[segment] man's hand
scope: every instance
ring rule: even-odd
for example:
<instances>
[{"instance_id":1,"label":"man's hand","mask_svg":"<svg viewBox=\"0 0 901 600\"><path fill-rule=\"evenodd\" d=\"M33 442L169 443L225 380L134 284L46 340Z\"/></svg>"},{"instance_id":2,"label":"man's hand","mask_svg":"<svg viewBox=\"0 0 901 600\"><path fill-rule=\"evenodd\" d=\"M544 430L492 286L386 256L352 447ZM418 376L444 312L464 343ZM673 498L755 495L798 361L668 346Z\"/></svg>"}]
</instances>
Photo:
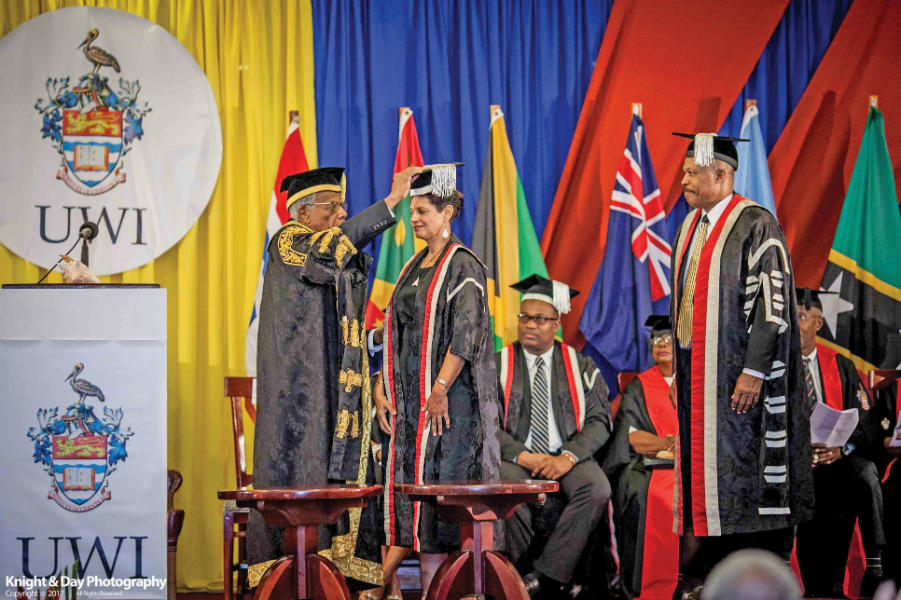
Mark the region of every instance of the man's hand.
<instances>
[{"instance_id":1,"label":"man's hand","mask_svg":"<svg viewBox=\"0 0 901 600\"><path fill-rule=\"evenodd\" d=\"M739 414L745 413L752 408L758 403L763 382L763 379L745 373L741 373L738 377L732 399L731 408Z\"/></svg>"},{"instance_id":2,"label":"man's hand","mask_svg":"<svg viewBox=\"0 0 901 600\"><path fill-rule=\"evenodd\" d=\"M571 459L562 454L557 456L550 456L541 467L534 471L531 475L546 479L557 480L561 478L573 468L574 464Z\"/></svg>"},{"instance_id":3,"label":"man's hand","mask_svg":"<svg viewBox=\"0 0 901 600\"><path fill-rule=\"evenodd\" d=\"M546 454L523 451L516 458L516 463L528 471L534 476L535 472L541 468L548 459L552 458L551 456Z\"/></svg>"},{"instance_id":4,"label":"man's hand","mask_svg":"<svg viewBox=\"0 0 901 600\"><path fill-rule=\"evenodd\" d=\"M385 433L390 435L392 430L387 417L388 413L393 416L396 415L396 410L392 408L386 396L380 374L373 389L373 397L380 429Z\"/></svg>"},{"instance_id":5,"label":"man's hand","mask_svg":"<svg viewBox=\"0 0 901 600\"><path fill-rule=\"evenodd\" d=\"M842 456L840 447L827 447L821 443L812 443L813 453L813 466L815 467L820 465L831 464L840 459Z\"/></svg>"},{"instance_id":6,"label":"man's hand","mask_svg":"<svg viewBox=\"0 0 901 600\"><path fill-rule=\"evenodd\" d=\"M415 175L417 175L422 171L421 167L411 166L394 175L392 182L391 192L385 201L389 209L393 211L397 204L406 197L410 190L412 181Z\"/></svg>"},{"instance_id":7,"label":"man's hand","mask_svg":"<svg viewBox=\"0 0 901 600\"><path fill-rule=\"evenodd\" d=\"M378 346L382 345L384 340L384 325L375 329L373 333L373 343Z\"/></svg>"},{"instance_id":8,"label":"man's hand","mask_svg":"<svg viewBox=\"0 0 901 600\"><path fill-rule=\"evenodd\" d=\"M443 434L445 428L449 429L451 425L448 410L448 406L447 389L440 383L436 382L433 386L431 394L427 401L425 411L430 419L432 435L439 436Z\"/></svg>"}]
</instances>

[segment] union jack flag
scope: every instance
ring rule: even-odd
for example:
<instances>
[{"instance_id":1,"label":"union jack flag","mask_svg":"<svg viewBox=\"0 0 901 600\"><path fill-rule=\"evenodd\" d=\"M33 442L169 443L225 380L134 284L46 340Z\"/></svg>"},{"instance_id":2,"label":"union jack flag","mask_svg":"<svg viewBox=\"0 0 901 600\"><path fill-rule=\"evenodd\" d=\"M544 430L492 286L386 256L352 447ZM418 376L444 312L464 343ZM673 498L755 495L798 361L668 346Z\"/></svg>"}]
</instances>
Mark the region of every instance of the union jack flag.
<instances>
[{"instance_id":1,"label":"union jack flag","mask_svg":"<svg viewBox=\"0 0 901 600\"><path fill-rule=\"evenodd\" d=\"M671 249L665 213L646 140L644 124L638 115L633 115L624 153L616 175L609 219L605 255L593 285L580 321L580 329L587 341L584 351L595 359L611 390L616 390L616 374L621 371L640 371L651 365L647 341L650 334L643 325L649 314L665 314L669 312L670 286L669 280Z\"/></svg>"}]
</instances>

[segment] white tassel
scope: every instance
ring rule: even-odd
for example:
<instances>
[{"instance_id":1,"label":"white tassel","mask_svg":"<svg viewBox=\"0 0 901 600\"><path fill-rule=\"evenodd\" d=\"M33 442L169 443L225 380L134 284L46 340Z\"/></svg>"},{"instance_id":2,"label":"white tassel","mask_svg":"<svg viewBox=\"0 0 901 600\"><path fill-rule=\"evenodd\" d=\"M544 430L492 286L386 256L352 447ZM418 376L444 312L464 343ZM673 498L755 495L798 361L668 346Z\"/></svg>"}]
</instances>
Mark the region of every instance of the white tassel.
<instances>
[{"instance_id":1,"label":"white tassel","mask_svg":"<svg viewBox=\"0 0 901 600\"><path fill-rule=\"evenodd\" d=\"M437 166L432 169L431 186L431 193L436 196L443 198L450 196L456 189L456 166L451 164L446 166Z\"/></svg>"},{"instance_id":2,"label":"white tassel","mask_svg":"<svg viewBox=\"0 0 901 600\"><path fill-rule=\"evenodd\" d=\"M697 133L694 139L694 161L698 166L705 167L714 163L714 141L715 133Z\"/></svg>"},{"instance_id":3,"label":"white tassel","mask_svg":"<svg viewBox=\"0 0 901 600\"><path fill-rule=\"evenodd\" d=\"M567 285L558 281L552 281L553 298L552 298L554 308L561 314L565 314L569 313L571 308L569 288Z\"/></svg>"}]
</instances>

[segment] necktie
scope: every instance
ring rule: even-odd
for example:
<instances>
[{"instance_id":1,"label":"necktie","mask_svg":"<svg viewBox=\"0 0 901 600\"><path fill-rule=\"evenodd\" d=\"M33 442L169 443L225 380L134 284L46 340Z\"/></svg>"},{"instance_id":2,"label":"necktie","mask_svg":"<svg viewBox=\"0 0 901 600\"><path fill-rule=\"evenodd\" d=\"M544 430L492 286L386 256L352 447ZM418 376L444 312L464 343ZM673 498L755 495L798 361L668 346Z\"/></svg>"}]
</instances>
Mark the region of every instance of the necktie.
<instances>
[{"instance_id":1,"label":"necktie","mask_svg":"<svg viewBox=\"0 0 901 600\"><path fill-rule=\"evenodd\" d=\"M808 406L811 410L814 408L818 400L817 399L816 391L811 363L812 359L803 358L804 372L804 378L805 396L807 400Z\"/></svg>"},{"instance_id":2,"label":"necktie","mask_svg":"<svg viewBox=\"0 0 901 600\"><path fill-rule=\"evenodd\" d=\"M682 347L687 348L691 342L691 338L693 307L693 299L698 265L702 248L706 242L709 220L705 214L701 220L696 233L694 245L685 277L683 290L677 318L677 336Z\"/></svg>"},{"instance_id":3,"label":"necktie","mask_svg":"<svg viewBox=\"0 0 901 600\"><path fill-rule=\"evenodd\" d=\"M536 453L548 453L548 421L549 399L549 389L543 357L537 357L536 370L532 389L531 422L531 450Z\"/></svg>"}]
</instances>

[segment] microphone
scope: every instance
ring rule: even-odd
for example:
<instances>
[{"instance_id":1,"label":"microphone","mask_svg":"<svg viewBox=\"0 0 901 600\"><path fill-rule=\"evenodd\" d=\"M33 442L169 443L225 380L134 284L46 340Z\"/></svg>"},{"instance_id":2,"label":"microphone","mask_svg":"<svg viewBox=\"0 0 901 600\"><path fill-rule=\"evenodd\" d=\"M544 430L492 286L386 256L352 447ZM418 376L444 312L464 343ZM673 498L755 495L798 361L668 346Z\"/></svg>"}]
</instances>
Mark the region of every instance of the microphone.
<instances>
[{"instance_id":1,"label":"microphone","mask_svg":"<svg viewBox=\"0 0 901 600\"><path fill-rule=\"evenodd\" d=\"M77 237L74 243L65 254L68 255L81 240L82 244L81 262L87 266L88 264L88 243L97 237L99 230L97 224L86 220L81 226ZM46 278L56 267L62 260L62 255L59 260L39 279L36 285L41 284Z\"/></svg>"},{"instance_id":2,"label":"microphone","mask_svg":"<svg viewBox=\"0 0 901 600\"><path fill-rule=\"evenodd\" d=\"M98 235L99 230L97 224L86 220L81 226L79 230L79 238L82 239L81 262L86 266L88 266L88 243Z\"/></svg>"},{"instance_id":3,"label":"microphone","mask_svg":"<svg viewBox=\"0 0 901 600\"><path fill-rule=\"evenodd\" d=\"M79 230L79 237L89 241L93 240L98 235L99 231L97 224L89 221L85 221L81 226Z\"/></svg>"}]
</instances>

